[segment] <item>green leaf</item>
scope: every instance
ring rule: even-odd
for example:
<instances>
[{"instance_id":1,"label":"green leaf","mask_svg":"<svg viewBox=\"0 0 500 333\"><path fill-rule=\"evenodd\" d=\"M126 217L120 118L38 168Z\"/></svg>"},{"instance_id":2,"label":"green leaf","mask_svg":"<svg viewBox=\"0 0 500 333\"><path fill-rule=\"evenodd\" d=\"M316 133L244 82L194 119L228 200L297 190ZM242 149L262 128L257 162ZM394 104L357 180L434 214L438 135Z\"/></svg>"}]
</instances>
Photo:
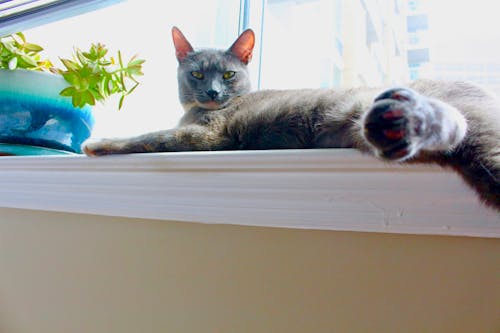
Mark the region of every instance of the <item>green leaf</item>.
<instances>
[{"instance_id":1,"label":"green leaf","mask_svg":"<svg viewBox=\"0 0 500 333\"><path fill-rule=\"evenodd\" d=\"M82 93L82 102L80 107L82 107L86 104L93 105L95 105L95 99L93 95L90 91L87 90Z\"/></svg>"},{"instance_id":2,"label":"green leaf","mask_svg":"<svg viewBox=\"0 0 500 333\"><path fill-rule=\"evenodd\" d=\"M99 50L98 54L99 58L101 58L105 57L108 52L108 49L104 47L104 45L102 45L102 46Z\"/></svg>"},{"instance_id":3,"label":"green leaf","mask_svg":"<svg viewBox=\"0 0 500 333\"><path fill-rule=\"evenodd\" d=\"M10 41L7 41L3 43L4 47L10 52L14 54L16 54L18 50L16 46L15 47L15 43Z\"/></svg>"},{"instance_id":4,"label":"green leaf","mask_svg":"<svg viewBox=\"0 0 500 333\"><path fill-rule=\"evenodd\" d=\"M35 44L29 43L24 43L22 47L28 51L35 52L40 52L44 50L41 46Z\"/></svg>"},{"instance_id":5,"label":"green leaf","mask_svg":"<svg viewBox=\"0 0 500 333\"><path fill-rule=\"evenodd\" d=\"M24 54L23 54L19 57L30 67L36 67L37 65L37 61L30 57Z\"/></svg>"},{"instance_id":6,"label":"green leaf","mask_svg":"<svg viewBox=\"0 0 500 333\"><path fill-rule=\"evenodd\" d=\"M93 72L88 76L88 80L90 88L94 88L97 87L98 84L103 78L102 74L98 72Z\"/></svg>"},{"instance_id":7,"label":"green leaf","mask_svg":"<svg viewBox=\"0 0 500 333\"><path fill-rule=\"evenodd\" d=\"M17 34L13 34L9 36L14 40L17 45L21 45L25 43L25 39L23 35L22 34L20 35L16 33Z\"/></svg>"},{"instance_id":8,"label":"green leaf","mask_svg":"<svg viewBox=\"0 0 500 333\"><path fill-rule=\"evenodd\" d=\"M134 76L132 75L141 76L145 74L142 71L142 67L140 66L132 66L127 68L126 71L129 75Z\"/></svg>"},{"instance_id":9,"label":"green leaf","mask_svg":"<svg viewBox=\"0 0 500 333\"><path fill-rule=\"evenodd\" d=\"M85 55L79 50L77 50L76 53L76 55L81 64L86 64L88 61Z\"/></svg>"},{"instance_id":10,"label":"green leaf","mask_svg":"<svg viewBox=\"0 0 500 333\"><path fill-rule=\"evenodd\" d=\"M84 91L88 90L89 86L89 79L84 77L81 78L79 84L80 82L79 90Z\"/></svg>"},{"instance_id":11,"label":"green leaf","mask_svg":"<svg viewBox=\"0 0 500 333\"><path fill-rule=\"evenodd\" d=\"M131 94L139 85L138 81L127 93L127 95Z\"/></svg>"},{"instance_id":12,"label":"green leaf","mask_svg":"<svg viewBox=\"0 0 500 333\"><path fill-rule=\"evenodd\" d=\"M123 72L120 72L119 74L120 82L122 90L126 90L126 88L124 78Z\"/></svg>"},{"instance_id":13,"label":"green leaf","mask_svg":"<svg viewBox=\"0 0 500 333\"><path fill-rule=\"evenodd\" d=\"M96 101L101 101L105 99L104 95L102 94L101 93L101 85L98 85L96 89L89 89L89 90L92 94L94 97Z\"/></svg>"},{"instance_id":14,"label":"green leaf","mask_svg":"<svg viewBox=\"0 0 500 333\"><path fill-rule=\"evenodd\" d=\"M123 105L123 103L125 96L125 94L123 94L120 99L119 102L118 110L122 110L121 109Z\"/></svg>"},{"instance_id":15,"label":"green leaf","mask_svg":"<svg viewBox=\"0 0 500 333\"><path fill-rule=\"evenodd\" d=\"M79 107L81 105L82 101L82 94L76 91L75 92L72 97L72 103L74 107Z\"/></svg>"},{"instance_id":16,"label":"green leaf","mask_svg":"<svg viewBox=\"0 0 500 333\"><path fill-rule=\"evenodd\" d=\"M76 72L67 72L62 74L63 78L70 84L75 87L79 87L80 85L80 78Z\"/></svg>"},{"instance_id":17,"label":"green leaf","mask_svg":"<svg viewBox=\"0 0 500 333\"><path fill-rule=\"evenodd\" d=\"M113 81L110 79L106 79L104 86L104 88L106 92L106 96L110 96L113 88Z\"/></svg>"},{"instance_id":18,"label":"green leaf","mask_svg":"<svg viewBox=\"0 0 500 333\"><path fill-rule=\"evenodd\" d=\"M80 67L77 63L71 60L67 59L60 58L60 60L67 69L70 70L77 71Z\"/></svg>"},{"instance_id":19,"label":"green leaf","mask_svg":"<svg viewBox=\"0 0 500 333\"><path fill-rule=\"evenodd\" d=\"M121 53L122 52L118 51L118 57L120 68L121 68L125 67L123 65L122 56L121 58Z\"/></svg>"},{"instance_id":20,"label":"green leaf","mask_svg":"<svg viewBox=\"0 0 500 333\"><path fill-rule=\"evenodd\" d=\"M59 94L62 96L71 97L77 93L76 89L74 87L70 86L62 90Z\"/></svg>"},{"instance_id":21,"label":"green leaf","mask_svg":"<svg viewBox=\"0 0 500 333\"><path fill-rule=\"evenodd\" d=\"M113 64L112 63L111 61L104 60L100 60L99 64L102 66L107 67Z\"/></svg>"},{"instance_id":22,"label":"green leaf","mask_svg":"<svg viewBox=\"0 0 500 333\"><path fill-rule=\"evenodd\" d=\"M50 70L54 66L50 60L44 60L42 61L38 61L37 64L37 68L44 69L48 69Z\"/></svg>"},{"instance_id":23,"label":"green leaf","mask_svg":"<svg viewBox=\"0 0 500 333\"><path fill-rule=\"evenodd\" d=\"M18 32L16 33L13 35L12 35L14 39L14 36L16 36L20 38L22 42L21 44L26 42L26 40L25 36L22 32Z\"/></svg>"},{"instance_id":24,"label":"green leaf","mask_svg":"<svg viewBox=\"0 0 500 333\"><path fill-rule=\"evenodd\" d=\"M82 52L83 56L90 60L91 58L91 54L88 52Z\"/></svg>"},{"instance_id":25,"label":"green leaf","mask_svg":"<svg viewBox=\"0 0 500 333\"><path fill-rule=\"evenodd\" d=\"M96 95L96 99L101 100L105 98L105 93L106 95L105 88L105 81L101 81L103 82L99 82L97 86L97 93L98 93L100 97L98 98Z\"/></svg>"},{"instance_id":26,"label":"green leaf","mask_svg":"<svg viewBox=\"0 0 500 333\"><path fill-rule=\"evenodd\" d=\"M143 64L144 62L145 64L145 60L141 59L134 59L136 60L132 60L129 62L127 67L139 66Z\"/></svg>"}]
</instances>

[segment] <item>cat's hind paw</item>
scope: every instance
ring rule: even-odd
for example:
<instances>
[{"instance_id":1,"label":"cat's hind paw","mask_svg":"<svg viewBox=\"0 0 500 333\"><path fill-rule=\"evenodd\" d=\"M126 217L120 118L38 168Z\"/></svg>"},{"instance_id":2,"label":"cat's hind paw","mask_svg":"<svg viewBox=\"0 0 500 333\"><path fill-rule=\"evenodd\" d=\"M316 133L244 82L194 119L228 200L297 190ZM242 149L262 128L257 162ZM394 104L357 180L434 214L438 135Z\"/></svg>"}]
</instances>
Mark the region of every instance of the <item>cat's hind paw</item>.
<instances>
[{"instance_id":1,"label":"cat's hind paw","mask_svg":"<svg viewBox=\"0 0 500 333\"><path fill-rule=\"evenodd\" d=\"M376 97L374 103L363 119L363 136L375 150L376 154L383 158L393 160L405 160L415 155L421 150L437 151L442 150L450 150L460 142L465 135L466 125L464 117L454 108L442 102L425 97L410 89L402 88L396 88L385 91Z\"/></svg>"}]
</instances>

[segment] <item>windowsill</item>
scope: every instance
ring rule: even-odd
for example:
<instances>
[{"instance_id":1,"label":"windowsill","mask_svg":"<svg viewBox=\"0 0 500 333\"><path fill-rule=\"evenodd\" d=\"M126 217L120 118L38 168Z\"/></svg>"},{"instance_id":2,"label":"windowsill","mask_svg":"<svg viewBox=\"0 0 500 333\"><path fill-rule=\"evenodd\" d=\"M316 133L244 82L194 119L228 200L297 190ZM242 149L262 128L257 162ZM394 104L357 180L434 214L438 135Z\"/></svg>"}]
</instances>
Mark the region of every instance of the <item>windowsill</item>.
<instances>
[{"instance_id":1,"label":"windowsill","mask_svg":"<svg viewBox=\"0 0 500 333\"><path fill-rule=\"evenodd\" d=\"M349 149L324 149L238 152L198 152L117 156L98 158L88 158L84 156L2 157L0 171L2 182L0 189L0 207L177 221L352 231L477 236L482 237L500 237L500 218L496 212L479 204L474 194L455 173L431 166L387 164Z\"/></svg>"}]
</instances>

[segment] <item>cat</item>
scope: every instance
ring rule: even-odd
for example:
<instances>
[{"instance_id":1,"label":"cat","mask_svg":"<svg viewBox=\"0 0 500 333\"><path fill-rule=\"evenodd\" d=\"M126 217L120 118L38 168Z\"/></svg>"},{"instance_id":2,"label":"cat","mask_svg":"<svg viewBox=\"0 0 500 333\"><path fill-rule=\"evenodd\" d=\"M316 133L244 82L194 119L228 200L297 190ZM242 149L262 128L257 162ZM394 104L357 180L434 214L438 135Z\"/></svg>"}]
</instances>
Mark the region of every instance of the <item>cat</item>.
<instances>
[{"instance_id":1,"label":"cat","mask_svg":"<svg viewBox=\"0 0 500 333\"><path fill-rule=\"evenodd\" d=\"M195 50L179 29L174 27L172 33L178 64L179 98L186 112L176 128L141 135L136 137L121 139L106 139L84 143L82 149L88 156L134 153L192 151L331 148L354 148L385 160L409 163L433 163L456 170L475 191L486 205L500 211L500 103L493 95L472 83L420 80L403 87L379 89L374 88L275 90L250 92L247 65L250 61L255 42L253 30L245 30L227 50Z\"/></svg>"}]
</instances>

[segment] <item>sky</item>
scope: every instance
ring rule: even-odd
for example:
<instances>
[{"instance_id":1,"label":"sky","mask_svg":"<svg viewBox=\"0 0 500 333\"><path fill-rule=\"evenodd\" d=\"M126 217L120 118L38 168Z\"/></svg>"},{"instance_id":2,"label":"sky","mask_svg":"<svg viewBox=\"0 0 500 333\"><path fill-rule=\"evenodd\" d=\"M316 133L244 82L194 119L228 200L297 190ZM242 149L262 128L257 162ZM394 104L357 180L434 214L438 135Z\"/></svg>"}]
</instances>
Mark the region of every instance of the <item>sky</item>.
<instances>
[{"instance_id":1,"label":"sky","mask_svg":"<svg viewBox=\"0 0 500 333\"><path fill-rule=\"evenodd\" d=\"M493 61L500 62L500 2L493 0L476 0L472 1L450 0L428 0L429 27L431 42L431 56L434 61Z\"/></svg>"}]
</instances>

